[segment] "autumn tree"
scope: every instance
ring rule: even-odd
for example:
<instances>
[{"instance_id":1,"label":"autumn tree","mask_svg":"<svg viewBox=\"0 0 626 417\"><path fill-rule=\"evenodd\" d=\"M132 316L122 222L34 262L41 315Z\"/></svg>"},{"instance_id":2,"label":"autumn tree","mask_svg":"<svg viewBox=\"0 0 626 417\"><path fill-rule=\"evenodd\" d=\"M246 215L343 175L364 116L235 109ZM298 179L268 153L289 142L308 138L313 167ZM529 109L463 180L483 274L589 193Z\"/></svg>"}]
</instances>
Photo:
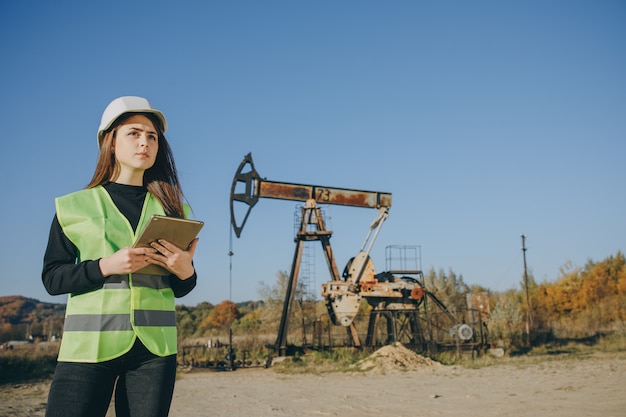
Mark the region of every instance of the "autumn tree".
<instances>
[{"instance_id":1,"label":"autumn tree","mask_svg":"<svg viewBox=\"0 0 626 417\"><path fill-rule=\"evenodd\" d=\"M225 300L213 308L205 318L200 323L199 327L204 330L210 330L214 329L222 331L226 331L235 320L239 319L241 315L236 304L230 301Z\"/></svg>"},{"instance_id":2,"label":"autumn tree","mask_svg":"<svg viewBox=\"0 0 626 417\"><path fill-rule=\"evenodd\" d=\"M533 313L536 317L540 317L545 328L550 330L561 336L584 336L596 333L601 330L610 328L614 323L623 323L626 316L625 310L626 304L626 264L624 256L620 251L615 256L611 256L600 262L588 261L584 268L575 268L568 262L561 270L561 276L553 283L545 282L539 285L533 293Z\"/></svg>"}]
</instances>

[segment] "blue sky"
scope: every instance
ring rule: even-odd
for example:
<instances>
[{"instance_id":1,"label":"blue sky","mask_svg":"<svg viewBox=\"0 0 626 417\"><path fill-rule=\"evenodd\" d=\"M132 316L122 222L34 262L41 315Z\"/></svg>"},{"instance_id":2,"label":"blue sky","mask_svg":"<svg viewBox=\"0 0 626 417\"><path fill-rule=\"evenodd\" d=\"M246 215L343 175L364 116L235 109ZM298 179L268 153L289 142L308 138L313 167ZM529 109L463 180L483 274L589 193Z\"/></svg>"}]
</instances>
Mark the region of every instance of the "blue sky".
<instances>
[{"instance_id":1,"label":"blue sky","mask_svg":"<svg viewBox=\"0 0 626 417\"><path fill-rule=\"evenodd\" d=\"M626 164L626 4L621 1L480 1L182 1L174 2L4 1L0 3L0 123L3 129L0 171L3 186L0 257L4 270L0 295L21 295L51 302L65 302L65 296L50 297L41 286L40 272L56 197L84 187L92 176L97 154L96 133L103 108L120 95L142 95L166 114L170 128L168 135L187 197L197 217L205 222L195 259L200 281L195 291L178 302L192 306L202 301L259 299L259 283L274 284L278 271L291 269L296 202L262 199L254 208L239 240L230 233L229 194L234 173L244 156L251 151L259 174L269 180L390 192L394 203L371 254L378 271L386 269L385 248L391 245L420 246L422 269L453 270L467 282L498 291L519 287L523 271L520 234L527 235L527 263L537 281L556 281L564 265L583 266L589 260L599 261L626 248ZM340 271L359 250L376 210L332 206L325 208L333 235L331 241ZM329 279L320 248L314 245L316 286Z\"/></svg>"}]
</instances>

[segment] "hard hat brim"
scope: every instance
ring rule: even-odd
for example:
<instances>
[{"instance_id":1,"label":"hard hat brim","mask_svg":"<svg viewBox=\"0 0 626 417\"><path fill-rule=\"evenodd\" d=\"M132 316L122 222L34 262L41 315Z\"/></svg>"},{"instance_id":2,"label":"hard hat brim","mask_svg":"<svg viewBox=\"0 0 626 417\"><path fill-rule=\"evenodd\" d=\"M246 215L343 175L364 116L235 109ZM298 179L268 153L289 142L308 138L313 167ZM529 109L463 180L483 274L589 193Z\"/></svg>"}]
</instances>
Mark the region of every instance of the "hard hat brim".
<instances>
[{"instance_id":1,"label":"hard hat brim","mask_svg":"<svg viewBox=\"0 0 626 417\"><path fill-rule=\"evenodd\" d=\"M130 113L144 113L153 114L160 120L164 133L167 129L167 122L165 117L161 111L153 108L149 102L145 98L134 96L124 96L113 100L107 107L103 113L97 135L98 145L100 144L104 135L119 118L124 115Z\"/></svg>"}]
</instances>

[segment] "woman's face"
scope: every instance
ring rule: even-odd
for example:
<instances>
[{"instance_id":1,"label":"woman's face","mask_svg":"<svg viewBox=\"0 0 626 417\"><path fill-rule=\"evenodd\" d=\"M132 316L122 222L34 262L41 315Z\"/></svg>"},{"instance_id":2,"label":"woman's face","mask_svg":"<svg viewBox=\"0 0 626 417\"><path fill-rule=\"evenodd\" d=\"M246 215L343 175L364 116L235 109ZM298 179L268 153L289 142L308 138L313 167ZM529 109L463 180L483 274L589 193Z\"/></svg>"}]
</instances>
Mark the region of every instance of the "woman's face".
<instances>
[{"instance_id":1,"label":"woman's face","mask_svg":"<svg viewBox=\"0 0 626 417\"><path fill-rule=\"evenodd\" d=\"M114 144L115 157L120 167L120 173L119 178L125 180L136 179L139 174L143 178L143 172L154 165L158 151L158 133L150 119L143 115L137 114L130 117L122 122L116 129Z\"/></svg>"}]
</instances>

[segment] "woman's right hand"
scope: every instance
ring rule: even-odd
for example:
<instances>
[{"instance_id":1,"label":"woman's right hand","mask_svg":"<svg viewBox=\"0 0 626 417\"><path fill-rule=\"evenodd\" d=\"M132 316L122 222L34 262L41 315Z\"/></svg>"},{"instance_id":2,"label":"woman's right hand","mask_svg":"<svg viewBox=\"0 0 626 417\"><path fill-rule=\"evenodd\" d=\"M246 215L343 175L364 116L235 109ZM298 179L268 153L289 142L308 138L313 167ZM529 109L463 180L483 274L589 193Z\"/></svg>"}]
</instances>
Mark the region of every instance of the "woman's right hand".
<instances>
[{"instance_id":1,"label":"woman's right hand","mask_svg":"<svg viewBox=\"0 0 626 417\"><path fill-rule=\"evenodd\" d=\"M117 274L127 274L135 272L145 266L149 263L149 259L146 255L150 252L154 252L154 248L139 248L125 247L111 255L100 259L99 264L100 271L104 277Z\"/></svg>"}]
</instances>

